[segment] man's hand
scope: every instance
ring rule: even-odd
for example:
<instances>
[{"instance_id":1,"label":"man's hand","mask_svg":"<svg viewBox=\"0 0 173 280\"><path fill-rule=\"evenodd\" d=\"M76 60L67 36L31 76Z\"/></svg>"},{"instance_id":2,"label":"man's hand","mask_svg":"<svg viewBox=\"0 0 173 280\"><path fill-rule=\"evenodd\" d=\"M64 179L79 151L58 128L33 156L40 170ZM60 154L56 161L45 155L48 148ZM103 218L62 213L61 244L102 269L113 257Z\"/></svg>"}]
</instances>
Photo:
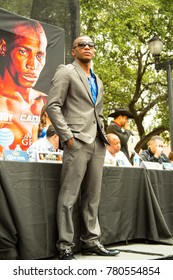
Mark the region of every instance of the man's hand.
<instances>
[{"instance_id":1,"label":"man's hand","mask_svg":"<svg viewBox=\"0 0 173 280\"><path fill-rule=\"evenodd\" d=\"M154 157L158 159L160 157L163 150L163 148L161 147L156 147L156 151L154 155Z\"/></svg>"},{"instance_id":2,"label":"man's hand","mask_svg":"<svg viewBox=\"0 0 173 280\"><path fill-rule=\"evenodd\" d=\"M71 138L65 142L66 146L69 148L71 148L72 147L75 140L73 136L72 138Z\"/></svg>"},{"instance_id":3,"label":"man's hand","mask_svg":"<svg viewBox=\"0 0 173 280\"><path fill-rule=\"evenodd\" d=\"M128 121L127 121L124 126L124 129L126 129L130 130L130 126Z\"/></svg>"}]
</instances>

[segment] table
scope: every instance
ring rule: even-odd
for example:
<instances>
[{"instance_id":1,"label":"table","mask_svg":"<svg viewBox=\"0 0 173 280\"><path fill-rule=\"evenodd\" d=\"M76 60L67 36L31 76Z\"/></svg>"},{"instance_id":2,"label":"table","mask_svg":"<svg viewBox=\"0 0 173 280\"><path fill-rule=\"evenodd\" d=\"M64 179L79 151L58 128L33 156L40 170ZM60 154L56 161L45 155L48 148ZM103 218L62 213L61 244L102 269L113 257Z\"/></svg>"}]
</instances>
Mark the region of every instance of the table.
<instances>
[{"instance_id":1,"label":"table","mask_svg":"<svg viewBox=\"0 0 173 280\"><path fill-rule=\"evenodd\" d=\"M173 235L173 214L172 216L173 210L173 171L159 170L155 170L153 173L152 170L146 170L149 175L150 181L155 195L159 205L164 218L167 225L168 225L171 232Z\"/></svg>"},{"instance_id":2,"label":"table","mask_svg":"<svg viewBox=\"0 0 173 280\"><path fill-rule=\"evenodd\" d=\"M60 185L60 179L61 165L49 163L27 163L4 161L0 161L0 259L41 259L50 257L56 255L56 242L58 235L56 224L56 203ZM99 218L102 234L101 241L104 245L108 244L136 239L144 239L169 244L173 244L173 227L172 223L173 219L172 182L173 173L170 171L157 171L153 170L147 171L141 168L108 167L104 167L103 173L102 188L99 210ZM77 245L75 250L80 250L80 200L79 198L74 208L73 218L75 223L75 233L74 241ZM165 187L168 192L163 192Z\"/></svg>"},{"instance_id":3,"label":"table","mask_svg":"<svg viewBox=\"0 0 173 280\"><path fill-rule=\"evenodd\" d=\"M161 193L159 188L156 195L156 187L158 182L162 176L162 180L160 184L162 191L164 188L165 178L172 173L163 171L161 173L157 170L146 170L142 168L126 168L122 167L112 168L111 167L107 168L104 167L104 172L102 184L102 190L99 211L99 218L102 231L102 235L101 239L104 244L109 244L118 241L126 241L136 239L145 239L165 243L172 244L172 240L173 228L172 224L173 216L173 197L168 195L163 191ZM159 205L159 201L164 206L168 200L170 205L169 219L166 219L165 212L162 212L163 208ZM172 191L172 185L171 180L167 180L167 187L169 190L169 195ZM152 180L150 182L150 176ZM160 194L160 199L158 199Z\"/></svg>"}]
</instances>

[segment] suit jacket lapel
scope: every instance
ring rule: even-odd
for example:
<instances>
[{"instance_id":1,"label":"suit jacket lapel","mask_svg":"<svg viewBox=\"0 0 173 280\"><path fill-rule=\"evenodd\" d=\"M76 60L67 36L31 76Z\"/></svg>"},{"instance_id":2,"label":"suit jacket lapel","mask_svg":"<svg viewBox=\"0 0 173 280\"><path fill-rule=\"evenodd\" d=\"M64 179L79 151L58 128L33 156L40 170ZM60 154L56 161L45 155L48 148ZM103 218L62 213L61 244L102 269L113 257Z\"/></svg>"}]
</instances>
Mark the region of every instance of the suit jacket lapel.
<instances>
[{"instance_id":1,"label":"suit jacket lapel","mask_svg":"<svg viewBox=\"0 0 173 280\"><path fill-rule=\"evenodd\" d=\"M96 78L98 89L98 93L97 97L96 104L99 103L99 102L102 97L101 92L101 88L102 84L101 84L100 80L96 74Z\"/></svg>"},{"instance_id":2,"label":"suit jacket lapel","mask_svg":"<svg viewBox=\"0 0 173 280\"><path fill-rule=\"evenodd\" d=\"M80 77L80 78L84 85L86 89L93 104L94 104L92 99L92 95L90 89L88 80L87 76L80 65L75 61L72 63L75 67L75 69Z\"/></svg>"}]
</instances>

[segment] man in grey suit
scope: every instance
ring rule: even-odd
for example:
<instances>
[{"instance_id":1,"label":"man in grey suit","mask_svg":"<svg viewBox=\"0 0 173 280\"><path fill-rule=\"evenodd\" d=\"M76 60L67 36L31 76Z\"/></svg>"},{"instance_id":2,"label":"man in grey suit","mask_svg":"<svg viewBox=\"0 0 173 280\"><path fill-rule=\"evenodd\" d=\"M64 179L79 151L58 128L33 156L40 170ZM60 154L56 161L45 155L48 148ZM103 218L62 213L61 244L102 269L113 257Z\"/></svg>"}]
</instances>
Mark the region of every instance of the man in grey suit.
<instances>
[{"instance_id":1,"label":"man in grey suit","mask_svg":"<svg viewBox=\"0 0 173 280\"><path fill-rule=\"evenodd\" d=\"M100 231L100 227L98 221L98 208L100 197L103 167L105 152L105 144L108 144L104 131L103 114L103 85L101 81L93 72L91 68L91 62L94 55L94 44L90 37L86 36L80 36L73 42L72 54L75 60L72 64L59 66L52 81L51 88L48 95L47 112L64 148L62 172L61 173L61 187L58 198L57 207L57 223L59 238L57 242L57 246L60 260L68 260L75 259L72 248L76 245L73 243L74 231L74 227L72 217L73 207L78 197L81 190L81 199L83 226L81 234L82 248L82 254L87 255L95 255L114 256L120 252L117 250L107 250L99 243Z\"/></svg>"}]
</instances>

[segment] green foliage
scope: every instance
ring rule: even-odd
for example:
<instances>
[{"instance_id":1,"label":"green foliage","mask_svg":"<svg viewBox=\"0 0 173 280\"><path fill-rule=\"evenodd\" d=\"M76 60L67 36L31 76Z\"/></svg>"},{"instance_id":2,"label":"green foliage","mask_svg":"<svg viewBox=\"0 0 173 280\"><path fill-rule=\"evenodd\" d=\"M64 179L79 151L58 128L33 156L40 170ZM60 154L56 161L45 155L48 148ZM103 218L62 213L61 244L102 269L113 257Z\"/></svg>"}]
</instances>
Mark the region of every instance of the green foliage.
<instances>
[{"instance_id":1,"label":"green foliage","mask_svg":"<svg viewBox=\"0 0 173 280\"><path fill-rule=\"evenodd\" d=\"M21 15L25 17L27 17L29 18L33 0L21 0L23 1L15 0L8 0L4 1L0 0L0 8L7 10L10 12Z\"/></svg>"},{"instance_id":2,"label":"green foliage","mask_svg":"<svg viewBox=\"0 0 173 280\"><path fill-rule=\"evenodd\" d=\"M128 107L135 116L134 123L134 129L137 129L141 139L144 139L147 134L156 131L161 133L169 129L168 111L167 88L166 74L163 70L157 73L154 68L154 60L148 50L148 40L156 34L163 40L164 48L162 55L163 60L169 56L173 55L172 44L173 46L173 19L172 15L173 11L173 2L169 0L169 5L164 0L101 0L97 1L89 0L80 0L81 14L81 33L87 34L92 37L97 46L96 51L96 56L94 60L94 68L103 81L105 87L104 106L104 112L106 120L109 113L116 107ZM153 116L148 125L147 119L150 115Z\"/></svg>"},{"instance_id":3,"label":"green foliage","mask_svg":"<svg viewBox=\"0 0 173 280\"><path fill-rule=\"evenodd\" d=\"M164 48L161 57L163 61L173 56L173 0L166 0L101 0L97 1L93 0L80 0L81 30L81 34L86 34L92 37L97 46L94 62L94 70L100 76L103 81L105 89L104 102L104 109L105 121L107 121L107 115L117 107L128 107L135 116L133 129L138 131L141 141L138 146L139 150L148 140L147 136L152 134L161 133L166 136L169 129L167 89L166 71L163 70L157 73L154 68L154 62L153 57L149 54L147 41L156 34L163 40ZM69 18L65 12L69 1L63 0L60 6L60 1L23 0L10 0L4 1L0 0L0 7L23 16L35 18L58 26L58 21L61 25L62 18ZM66 19L66 25L71 24Z\"/></svg>"}]
</instances>

